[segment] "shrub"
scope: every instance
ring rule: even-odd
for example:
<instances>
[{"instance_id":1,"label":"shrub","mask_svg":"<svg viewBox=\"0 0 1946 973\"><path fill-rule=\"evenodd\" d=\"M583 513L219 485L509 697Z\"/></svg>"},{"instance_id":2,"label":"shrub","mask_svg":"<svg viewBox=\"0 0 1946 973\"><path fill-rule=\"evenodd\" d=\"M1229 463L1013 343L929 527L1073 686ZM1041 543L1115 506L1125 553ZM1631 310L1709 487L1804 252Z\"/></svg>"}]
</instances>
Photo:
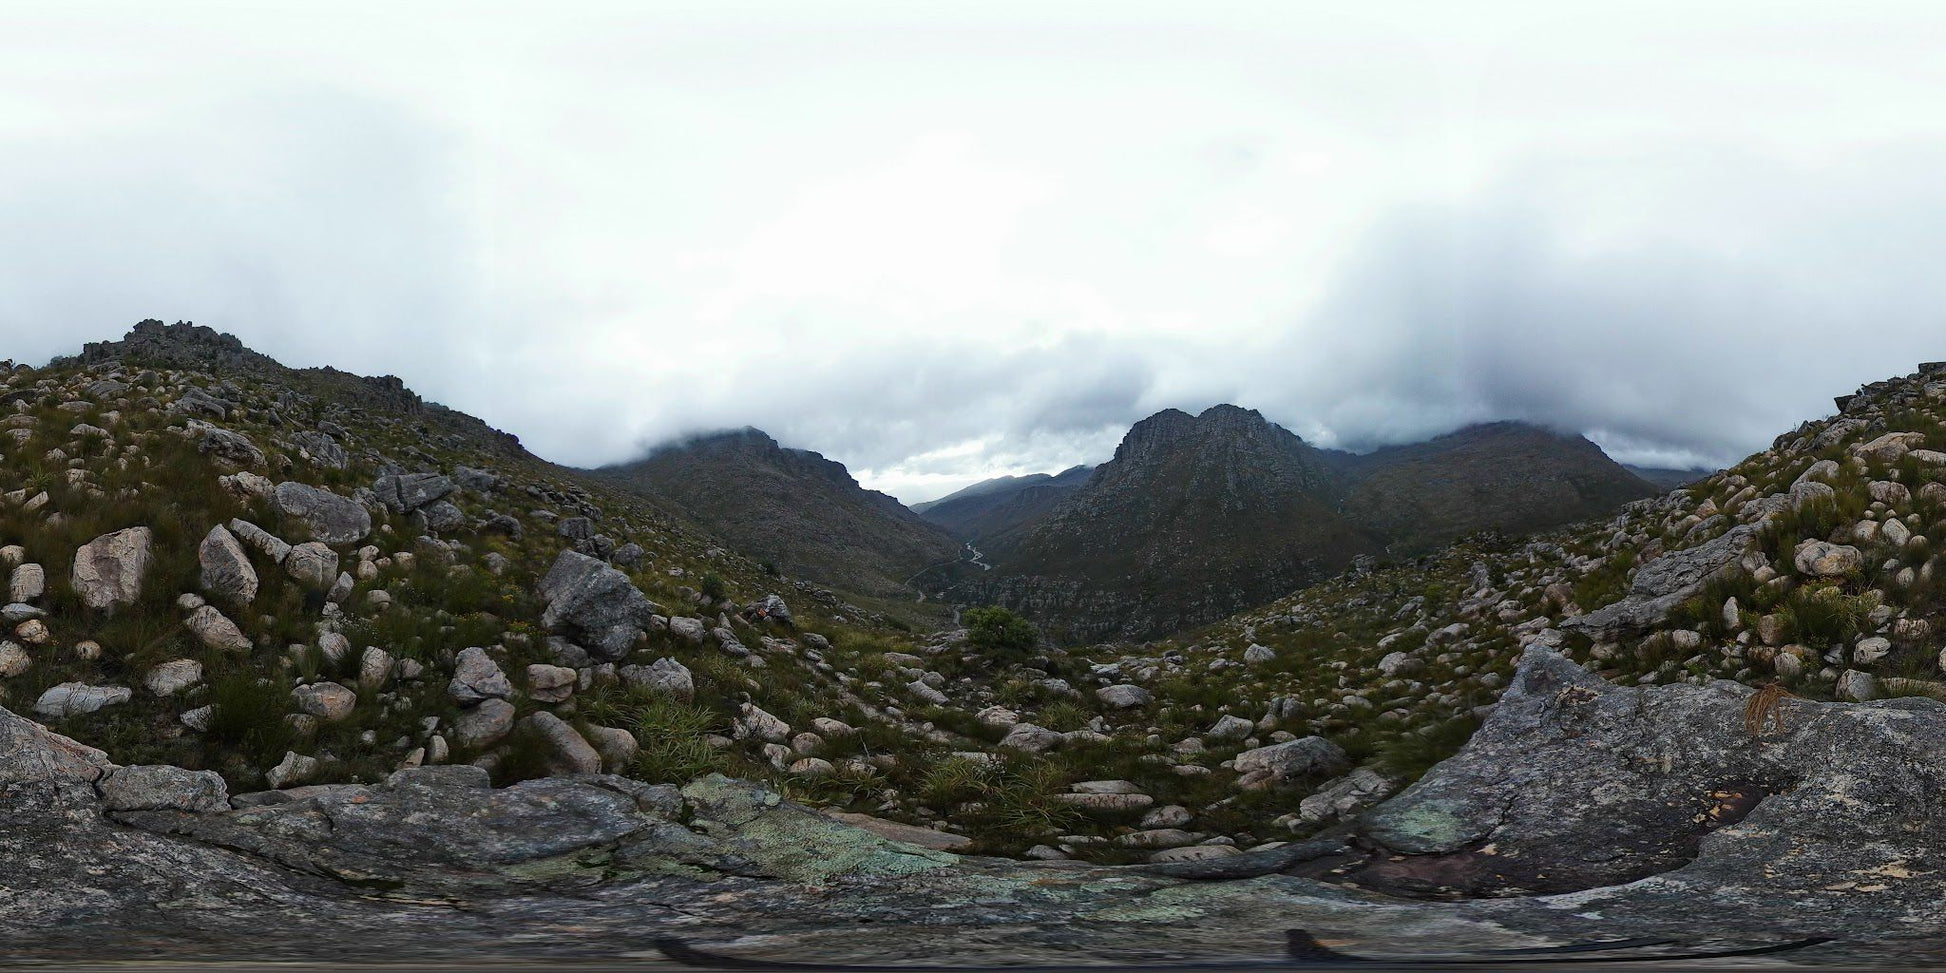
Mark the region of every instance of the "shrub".
<instances>
[{"instance_id":1,"label":"shrub","mask_svg":"<svg viewBox=\"0 0 1946 973\"><path fill-rule=\"evenodd\" d=\"M1031 623L1005 608L995 606L968 609L962 613L961 619L968 632L968 642L971 647L994 661L1019 664L1027 660L1039 641L1039 634Z\"/></svg>"}]
</instances>

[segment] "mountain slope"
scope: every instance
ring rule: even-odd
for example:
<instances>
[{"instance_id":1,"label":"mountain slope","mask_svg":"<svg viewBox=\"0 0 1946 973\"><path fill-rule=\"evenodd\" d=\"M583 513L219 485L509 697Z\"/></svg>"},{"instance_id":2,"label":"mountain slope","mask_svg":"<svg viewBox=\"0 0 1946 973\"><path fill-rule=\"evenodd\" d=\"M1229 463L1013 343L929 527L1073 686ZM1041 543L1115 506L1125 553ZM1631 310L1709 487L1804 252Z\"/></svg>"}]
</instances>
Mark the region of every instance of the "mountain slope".
<instances>
[{"instance_id":1,"label":"mountain slope","mask_svg":"<svg viewBox=\"0 0 1946 973\"><path fill-rule=\"evenodd\" d=\"M1379 538L1336 513L1346 484L1327 454L1249 410L1223 404L1196 416L1170 409L1135 424L1111 460L1096 469L1089 481L993 556L995 578L981 582L974 594L1027 611L1079 640L1172 631L1209 621L1339 570L1357 556L1379 551Z\"/></svg>"},{"instance_id":2,"label":"mountain slope","mask_svg":"<svg viewBox=\"0 0 1946 973\"><path fill-rule=\"evenodd\" d=\"M669 503L751 556L768 561L787 574L811 578L856 591L883 596L911 595L905 581L930 567L957 561L960 545L943 529L920 518L889 496L861 488L842 465L813 452L784 448L763 432L749 428L694 438L656 451L643 459L596 471L612 481Z\"/></svg>"},{"instance_id":3,"label":"mountain slope","mask_svg":"<svg viewBox=\"0 0 1946 973\"><path fill-rule=\"evenodd\" d=\"M1006 543L1015 533L1041 519L1069 495L1087 484L1095 467L1077 466L1057 474L1034 474L1017 477L1002 477L984 481L935 501L914 505L912 509L927 520L943 527L956 537L986 548Z\"/></svg>"},{"instance_id":4,"label":"mountain slope","mask_svg":"<svg viewBox=\"0 0 1946 973\"><path fill-rule=\"evenodd\" d=\"M1344 513L1385 535L1394 552L1421 552L1482 529L1520 533L1606 515L1627 502L1655 494L1656 488L1611 460L1592 442L1519 423L1501 422L1471 426L1422 443L1384 448L1346 460L1343 466L1356 482L1346 499Z\"/></svg>"},{"instance_id":5,"label":"mountain slope","mask_svg":"<svg viewBox=\"0 0 1946 973\"><path fill-rule=\"evenodd\" d=\"M1194 416L1171 409L1135 425L1111 461L1037 520L1011 525L1010 532L983 545L996 570L958 593L973 600L989 600L1023 611L1078 640L1152 637L1204 624L1338 572L1362 555L1420 553L1479 529L1524 532L1610 513L1624 503L1656 492L1586 441L1511 422L1471 427L1431 441L1359 455L1315 448L1253 411L1224 404Z\"/></svg>"}]
</instances>

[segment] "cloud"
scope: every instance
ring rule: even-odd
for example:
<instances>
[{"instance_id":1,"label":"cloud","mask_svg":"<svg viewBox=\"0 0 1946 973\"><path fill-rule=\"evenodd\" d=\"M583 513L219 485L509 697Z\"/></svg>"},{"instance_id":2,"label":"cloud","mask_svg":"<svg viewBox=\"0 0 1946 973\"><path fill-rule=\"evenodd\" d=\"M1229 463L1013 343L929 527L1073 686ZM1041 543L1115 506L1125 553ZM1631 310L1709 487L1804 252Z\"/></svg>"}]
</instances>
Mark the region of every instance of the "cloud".
<instances>
[{"instance_id":1,"label":"cloud","mask_svg":"<svg viewBox=\"0 0 1946 973\"><path fill-rule=\"evenodd\" d=\"M398 375L427 397L483 417L556 462L596 466L686 433L751 425L844 462L869 484L917 501L982 478L1106 460L1128 424L1158 410L1236 401L1322 443L1362 448L1506 417L1587 433L1627 460L1724 463L1759 447L1855 386L1940 357L1943 284L1930 263L1946 241L1946 119L1934 104L1944 17L1918 9L1872 20L1759 6L1567 15L1542 5L1373 5L1334 12L1290 3L1133 4L1081 14L1016 3L909 5L860 0L803 12L739 5L585 4L577 17L453 16L458 7L389 8L382 33L351 16L318 19L186 1L134 33L104 29L114 5L22 11L0 43L0 354L40 361L154 316L214 325L287 362Z\"/></svg>"}]
</instances>

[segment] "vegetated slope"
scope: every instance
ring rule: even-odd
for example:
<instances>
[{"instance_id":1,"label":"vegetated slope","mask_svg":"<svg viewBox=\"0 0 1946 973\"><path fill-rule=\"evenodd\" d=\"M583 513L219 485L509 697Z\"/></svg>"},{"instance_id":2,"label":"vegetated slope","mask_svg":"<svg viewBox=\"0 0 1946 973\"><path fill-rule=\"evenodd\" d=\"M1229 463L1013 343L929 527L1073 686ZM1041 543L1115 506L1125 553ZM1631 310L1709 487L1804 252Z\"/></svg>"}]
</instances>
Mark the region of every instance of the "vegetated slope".
<instances>
[{"instance_id":1,"label":"vegetated slope","mask_svg":"<svg viewBox=\"0 0 1946 973\"><path fill-rule=\"evenodd\" d=\"M1680 488L1709 476L1712 471L1704 468L1685 469L1641 466L1630 464L1623 465L1630 472L1661 489L1666 491Z\"/></svg>"},{"instance_id":2,"label":"vegetated slope","mask_svg":"<svg viewBox=\"0 0 1946 973\"><path fill-rule=\"evenodd\" d=\"M643 459L602 469L599 474L677 507L744 553L770 562L784 572L875 595L911 597L907 579L929 568L958 561L960 545L949 533L917 516L888 495L861 488L843 465L810 451L785 448L757 429L746 429L697 437L657 450Z\"/></svg>"},{"instance_id":3,"label":"vegetated slope","mask_svg":"<svg viewBox=\"0 0 1946 973\"><path fill-rule=\"evenodd\" d=\"M1095 468L1081 464L1057 474L1034 474L1016 477L1002 477L983 481L935 501L915 505L911 508L927 520L941 526L955 537L973 543L983 549L1007 543L1021 531L1042 519L1062 501L1088 482Z\"/></svg>"},{"instance_id":4,"label":"vegetated slope","mask_svg":"<svg viewBox=\"0 0 1946 973\"><path fill-rule=\"evenodd\" d=\"M1513 423L1474 427L1422 444L1384 449L1364 456L1316 448L1252 411L1224 404L1194 417L1172 409L1137 424L1112 459L1042 517L990 542L993 577L971 580L955 594L969 601L989 601L1022 610L1075 641L1154 637L1202 625L1338 572L1363 555L1420 553L1475 530L1529 531L1612 511L1628 500L1650 495L1654 489L1610 460L1591 442Z\"/></svg>"},{"instance_id":5,"label":"vegetated slope","mask_svg":"<svg viewBox=\"0 0 1946 973\"><path fill-rule=\"evenodd\" d=\"M1615 462L1591 441L1519 423L1500 422L1472 426L1420 443L1382 448L1344 461L1344 467L1356 482L1346 498L1343 513L1385 535L1393 551L1421 552L1482 529L1521 533L1612 513L1623 504L1659 491Z\"/></svg>"}]
</instances>

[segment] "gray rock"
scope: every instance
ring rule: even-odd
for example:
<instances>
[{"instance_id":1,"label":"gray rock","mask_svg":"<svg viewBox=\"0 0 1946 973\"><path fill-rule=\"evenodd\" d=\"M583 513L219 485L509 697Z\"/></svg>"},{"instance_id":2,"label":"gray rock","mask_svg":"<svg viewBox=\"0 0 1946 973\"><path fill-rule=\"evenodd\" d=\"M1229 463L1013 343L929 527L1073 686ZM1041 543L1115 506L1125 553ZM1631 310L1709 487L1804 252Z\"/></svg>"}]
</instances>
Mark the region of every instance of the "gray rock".
<instances>
[{"instance_id":1,"label":"gray rock","mask_svg":"<svg viewBox=\"0 0 1946 973\"><path fill-rule=\"evenodd\" d=\"M290 544L264 530L251 522L240 519L233 519L228 526L230 531L238 540L263 554L275 563L282 564L292 549Z\"/></svg>"},{"instance_id":2,"label":"gray rock","mask_svg":"<svg viewBox=\"0 0 1946 973\"><path fill-rule=\"evenodd\" d=\"M499 698L488 698L479 702L476 706L461 713L454 722L454 742L464 749L479 749L492 746L507 736L514 726L515 709L511 703Z\"/></svg>"},{"instance_id":3,"label":"gray rock","mask_svg":"<svg viewBox=\"0 0 1946 973\"><path fill-rule=\"evenodd\" d=\"M357 697L354 691L337 683L324 682L297 687L291 695L300 711L327 723L339 722L349 717L355 708Z\"/></svg>"},{"instance_id":4,"label":"gray rock","mask_svg":"<svg viewBox=\"0 0 1946 973\"><path fill-rule=\"evenodd\" d=\"M562 703L573 695L578 679L578 673L574 668L536 663L526 666L526 676L529 696L537 701L548 703Z\"/></svg>"},{"instance_id":5,"label":"gray rock","mask_svg":"<svg viewBox=\"0 0 1946 973\"><path fill-rule=\"evenodd\" d=\"M674 658L664 657L647 666L632 665L622 667L618 673L623 679L632 685L640 685L687 700L693 697L695 689L692 672Z\"/></svg>"},{"instance_id":6,"label":"gray rock","mask_svg":"<svg viewBox=\"0 0 1946 973\"><path fill-rule=\"evenodd\" d=\"M153 694L164 697L170 696L201 683L203 676L203 664L195 659L177 659L161 663L151 668L144 678L144 686Z\"/></svg>"},{"instance_id":7,"label":"gray rock","mask_svg":"<svg viewBox=\"0 0 1946 973\"><path fill-rule=\"evenodd\" d=\"M204 645L213 649L236 652L247 652L253 647L250 639L242 633L238 626L213 606L205 605L193 611L184 624L186 628Z\"/></svg>"},{"instance_id":8,"label":"gray rock","mask_svg":"<svg viewBox=\"0 0 1946 973\"><path fill-rule=\"evenodd\" d=\"M360 688L367 691L377 690L385 685L391 679L397 662L391 654L375 646L369 646L364 649L360 659L359 684Z\"/></svg>"},{"instance_id":9,"label":"gray rock","mask_svg":"<svg viewBox=\"0 0 1946 973\"><path fill-rule=\"evenodd\" d=\"M707 636L707 627L701 619L692 617L680 616L670 617L668 624L668 629L671 634L698 645L705 643Z\"/></svg>"},{"instance_id":10,"label":"gray rock","mask_svg":"<svg viewBox=\"0 0 1946 973\"><path fill-rule=\"evenodd\" d=\"M24 563L15 567L11 573L8 587L9 601L16 603L31 603L39 600L45 594L46 580L44 567L37 563Z\"/></svg>"},{"instance_id":11,"label":"gray rock","mask_svg":"<svg viewBox=\"0 0 1946 973\"><path fill-rule=\"evenodd\" d=\"M1058 747L1065 743L1065 738L1061 733L1030 723L1016 723L998 744L999 747L1034 753L1044 752Z\"/></svg>"},{"instance_id":12,"label":"gray rock","mask_svg":"<svg viewBox=\"0 0 1946 973\"><path fill-rule=\"evenodd\" d=\"M223 778L213 771L193 771L166 765L154 766L145 765L114 768L97 785L105 810L115 812L167 810L208 813L228 810L228 790Z\"/></svg>"},{"instance_id":13,"label":"gray rock","mask_svg":"<svg viewBox=\"0 0 1946 973\"><path fill-rule=\"evenodd\" d=\"M1096 691L1096 696L1103 704L1115 709L1127 709L1148 705L1154 698L1146 689L1130 684L1120 684L1101 688Z\"/></svg>"},{"instance_id":14,"label":"gray rock","mask_svg":"<svg viewBox=\"0 0 1946 973\"><path fill-rule=\"evenodd\" d=\"M339 561L337 553L322 542L313 541L299 544L292 547L283 562L285 573L294 580L314 590L326 590L334 583L339 573Z\"/></svg>"},{"instance_id":15,"label":"gray rock","mask_svg":"<svg viewBox=\"0 0 1946 973\"><path fill-rule=\"evenodd\" d=\"M589 725L586 730L586 740L600 754L603 771L610 773L625 773L630 769L640 751L640 743L633 734L624 729L594 725Z\"/></svg>"},{"instance_id":16,"label":"gray rock","mask_svg":"<svg viewBox=\"0 0 1946 973\"><path fill-rule=\"evenodd\" d=\"M552 776L599 773L603 767L600 754L568 724L552 713L541 710L528 716L520 723L546 743L548 754L547 767Z\"/></svg>"},{"instance_id":17,"label":"gray rock","mask_svg":"<svg viewBox=\"0 0 1946 973\"><path fill-rule=\"evenodd\" d=\"M599 560L573 551L563 551L540 584L540 594L547 606L542 615L542 626L553 633L565 636L588 650L598 661L615 661L624 657L644 633L657 607L621 572Z\"/></svg>"},{"instance_id":18,"label":"gray rock","mask_svg":"<svg viewBox=\"0 0 1946 973\"><path fill-rule=\"evenodd\" d=\"M458 487L453 480L436 473L413 473L409 474L391 474L379 477L373 484L372 492L384 506L396 513L411 513L453 494Z\"/></svg>"},{"instance_id":19,"label":"gray rock","mask_svg":"<svg viewBox=\"0 0 1946 973\"><path fill-rule=\"evenodd\" d=\"M105 707L127 703L134 694L127 687L90 685L78 682L66 682L47 689L38 699L35 705L35 713L53 719L59 719L74 715L94 713Z\"/></svg>"},{"instance_id":20,"label":"gray rock","mask_svg":"<svg viewBox=\"0 0 1946 973\"><path fill-rule=\"evenodd\" d=\"M1559 626L1564 630L1584 633L1599 641L1610 641L1625 635L1643 632L1667 618L1676 607L1702 590L1705 583L1737 562L1759 537L1760 527L1742 523L1714 539L1684 550L1664 554L1640 566L1625 598L1614 604L1563 620Z\"/></svg>"},{"instance_id":21,"label":"gray rock","mask_svg":"<svg viewBox=\"0 0 1946 973\"><path fill-rule=\"evenodd\" d=\"M1340 772L1349 765L1349 759L1343 750L1329 740L1315 735L1245 751L1236 757L1234 766L1238 774L1247 781L1253 778L1258 782L1277 784Z\"/></svg>"},{"instance_id":22,"label":"gray rock","mask_svg":"<svg viewBox=\"0 0 1946 973\"><path fill-rule=\"evenodd\" d=\"M253 601L259 589L259 578L241 544L225 527L220 524L212 527L199 545L200 587L206 593L231 606L243 606Z\"/></svg>"},{"instance_id":23,"label":"gray rock","mask_svg":"<svg viewBox=\"0 0 1946 973\"><path fill-rule=\"evenodd\" d=\"M448 686L448 693L463 706L470 706L488 699L509 699L515 694L511 683L501 669L484 648L470 647L460 651L455 663L455 673Z\"/></svg>"},{"instance_id":24,"label":"gray rock","mask_svg":"<svg viewBox=\"0 0 1946 973\"><path fill-rule=\"evenodd\" d=\"M298 520L308 529L312 540L329 545L355 544L367 537L371 530L371 515L365 508L356 502L326 490L294 481L278 483L273 494L274 507L284 516Z\"/></svg>"},{"instance_id":25,"label":"gray rock","mask_svg":"<svg viewBox=\"0 0 1946 973\"><path fill-rule=\"evenodd\" d=\"M153 563L152 532L146 526L131 528L100 536L80 548L76 553L72 573L72 588L87 607L101 611L133 604L140 596L144 579Z\"/></svg>"},{"instance_id":26,"label":"gray rock","mask_svg":"<svg viewBox=\"0 0 1946 973\"><path fill-rule=\"evenodd\" d=\"M466 524L466 517L458 507L447 501L441 500L428 505L420 510L419 514L423 519L424 526L427 531L434 534L443 534L453 532Z\"/></svg>"},{"instance_id":27,"label":"gray rock","mask_svg":"<svg viewBox=\"0 0 1946 973\"><path fill-rule=\"evenodd\" d=\"M288 751L276 766L265 772L266 781L272 789L282 789L307 783L315 778L321 766L317 758Z\"/></svg>"},{"instance_id":28,"label":"gray rock","mask_svg":"<svg viewBox=\"0 0 1946 973\"><path fill-rule=\"evenodd\" d=\"M1840 577L1856 573L1863 568L1863 555L1857 548L1847 545L1839 545L1813 539L1798 543L1793 554L1793 564L1799 572L1812 577Z\"/></svg>"}]
</instances>

